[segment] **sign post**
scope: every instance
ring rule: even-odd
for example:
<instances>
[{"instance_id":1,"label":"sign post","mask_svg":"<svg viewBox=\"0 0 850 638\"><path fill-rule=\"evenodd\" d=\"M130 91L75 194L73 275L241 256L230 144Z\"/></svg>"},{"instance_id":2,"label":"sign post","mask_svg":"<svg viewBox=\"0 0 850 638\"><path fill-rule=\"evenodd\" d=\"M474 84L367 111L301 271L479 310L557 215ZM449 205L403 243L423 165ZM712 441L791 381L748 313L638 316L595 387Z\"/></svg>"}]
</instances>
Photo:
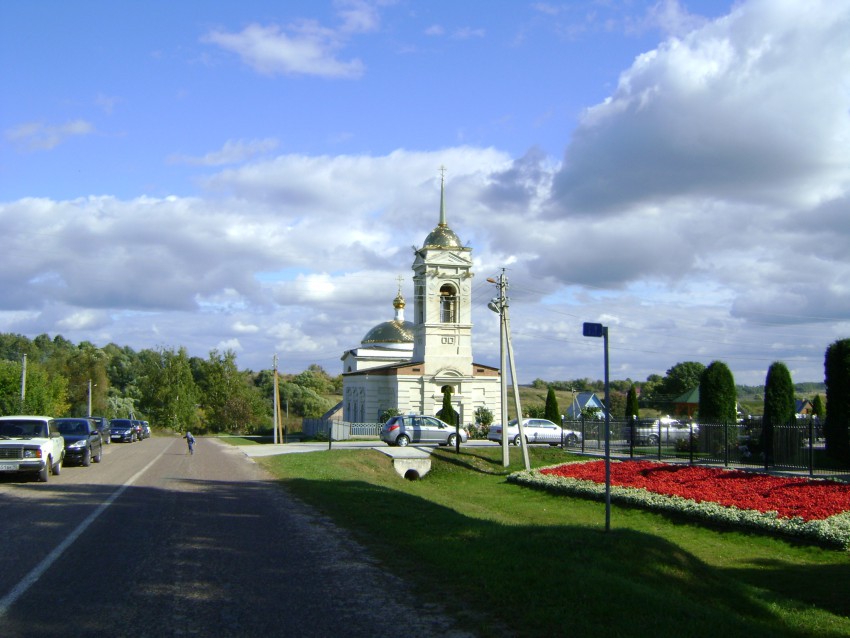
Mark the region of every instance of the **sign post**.
<instances>
[{"instance_id":1,"label":"sign post","mask_svg":"<svg viewBox=\"0 0 850 638\"><path fill-rule=\"evenodd\" d=\"M605 445L604 457L605 467L605 532L610 531L610 507L611 503L610 492L611 487L610 470L610 407L609 374L608 335L608 328L599 323L585 323L583 325L583 336L597 338L602 336L604 344L604 377L605 399L605 433L604 437Z\"/></svg>"}]
</instances>

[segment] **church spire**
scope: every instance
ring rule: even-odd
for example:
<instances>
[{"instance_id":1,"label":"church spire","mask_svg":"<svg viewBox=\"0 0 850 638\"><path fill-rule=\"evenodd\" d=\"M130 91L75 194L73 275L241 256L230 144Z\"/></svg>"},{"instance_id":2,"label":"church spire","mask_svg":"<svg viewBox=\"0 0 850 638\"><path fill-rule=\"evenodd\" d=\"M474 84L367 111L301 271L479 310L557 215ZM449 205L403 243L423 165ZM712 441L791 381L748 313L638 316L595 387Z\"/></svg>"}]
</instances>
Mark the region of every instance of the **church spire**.
<instances>
[{"instance_id":1,"label":"church spire","mask_svg":"<svg viewBox=\"0 0 850 638\"><path fill-rule=\"evenodd\" d=\"M438 224L425 240L422 248L433 248L453 250L463 248L459 239L455 234L448 226L446 218L445 195L445 178L446 168L442 165L439 170L441 174L440 218Z\"/></svg>"},{"instance_id":2,"label":"church spire","mask_svg":"<svg viewBox=\"0 0 850 638\"><path fill-rule=\"evenodd\" d=\"M445 208L445 176L446 170L445 166L441 165L439 171L441 174L441 191L440 210L439 227L447 227L446 215Z\"/></svg>"}]
</instances>

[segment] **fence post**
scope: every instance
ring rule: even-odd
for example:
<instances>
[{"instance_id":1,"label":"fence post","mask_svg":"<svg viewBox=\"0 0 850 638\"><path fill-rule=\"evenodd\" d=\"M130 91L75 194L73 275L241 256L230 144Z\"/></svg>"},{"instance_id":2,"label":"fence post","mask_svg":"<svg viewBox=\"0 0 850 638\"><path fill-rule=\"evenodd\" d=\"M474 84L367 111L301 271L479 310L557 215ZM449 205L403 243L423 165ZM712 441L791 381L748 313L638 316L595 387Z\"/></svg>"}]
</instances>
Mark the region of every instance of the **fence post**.
<instances>
[{"instance_id":1,"label":"fence post","mask_svg":"<svg viewBox=\"0 0 850 638\"><path fill-rule=\"evenodd\" d=\"M328 421L328 435L329 445L328 449L330 450L332 449L333 435L333 423L332 421Z\"/></svg>"},{"instance_id":2,"label":"fence post","mask_svg":"<svg viewBox=\"0 0 850 638\"><path fill-rule=\"evenodd\" d=\"M813 477L814 451L814 432L813 419L809 417L808 422L809 448L809 475Z\"/></svg>"},{"instance_id":3,"label":"fence post","mask_svg":"<svg viewBox=\"0 0 850 638\"><path fill-rule=\"evenodd\" d=\"M658 420L658 437L657 456L659 461L661 461L662 455L662 422L660 416Z\"/></svg>"},{"instance_id":4,"label":"fence post","mask_svg":"<svg viewBox=\"0 0 850 638\"><path fill-rule=\"evenodd\" d=\"M776 441L774 428L771 421L768 423L763 416L762 419L762 427L761 432L762 452L764 459L764 468L765 472L769 471L769 465L772 461L772 457L775 453ZM769 437L771 441L767 441ZM771 453L767 453L770 449Z\"/></svg>"},{"instance_id":5,"label":"fence post","mask_svg":"<svg viewBox=\"0 0 850 638\"><path fill-rule=\"evenodd\" d=\"M724 420L723 424L724 434L724 466L728 467L729 457L729 449L728 442L729 432L728 423Z\"/></svg>"},{"instance_id":6,"label":"fence post","mask_svg":"<svg viewBox=\"0 0 850 638\"><path fill-rule=\"evenodd\" d=\"M586 432L584 415L579 415L582 437L581 450L582 454L586 453L585 452Z\"/></svg>"},{"instance_id":7,"label":"fence post","mask_svg":"<svg viewBox=\"0 0 850 638\"><path fill-rule=\"evenodd\" d=\"M694 460L693 458L694 438L693 434L694 426L692 419L689 423L689 465L693 465Z\"/></svg>"}]
</instances>

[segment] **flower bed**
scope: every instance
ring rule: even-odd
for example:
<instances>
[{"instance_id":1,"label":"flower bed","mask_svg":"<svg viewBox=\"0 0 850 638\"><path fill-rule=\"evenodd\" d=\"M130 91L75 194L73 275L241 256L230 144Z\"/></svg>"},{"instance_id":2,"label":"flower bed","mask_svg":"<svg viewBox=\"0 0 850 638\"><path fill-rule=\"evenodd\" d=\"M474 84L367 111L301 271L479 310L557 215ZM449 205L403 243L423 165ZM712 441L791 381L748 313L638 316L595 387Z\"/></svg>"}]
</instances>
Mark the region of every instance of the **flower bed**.
<instances>
[{"instance_id":1,"label":"flower bed","mask_svg":"<svg viewBox=\"0 0 850 638\"><path fill-rule=\"evenodd\" d=\"M611 462L611 500L663 511L682 513L697 518L777 532L850 549L850 485L831 481L769 475L701 466L678 465L646 461ZM512 474L507 479L513 482L575 495L599 498L604 497L604 460L573 463Z\"/></svg>"}]
</instances>

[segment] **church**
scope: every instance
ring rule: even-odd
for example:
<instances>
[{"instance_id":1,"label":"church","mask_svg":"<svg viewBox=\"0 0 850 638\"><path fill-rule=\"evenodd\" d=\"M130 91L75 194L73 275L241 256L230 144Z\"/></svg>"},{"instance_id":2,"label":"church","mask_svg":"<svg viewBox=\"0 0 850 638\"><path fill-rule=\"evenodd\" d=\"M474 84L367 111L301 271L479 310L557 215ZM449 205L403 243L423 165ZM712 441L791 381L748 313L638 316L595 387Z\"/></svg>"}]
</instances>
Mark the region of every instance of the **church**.
<instances>
[{"instance_id":1,"label":"church","mask_svg":"<svg viewBox=\"0 0 850 638\"><path fill-rule=\"evenodd\" d=\"M441 183L439 222L420 248L414 247L413 272L414 294L413 321L404 319L406 303L400 290L393 302L394 318L377 325L366 334L359 346L343 353L343 420L352 423L378 422L383 411L395 408L401 413L436 415L443 407L444 388L450 390L452 405L464 425L474 423L476 408L485 407L493 413L494 422L501 422L501 379L499 369L474 362L472 352L472 249L464 246L446 222L445 180L443 175Z\"/></svg>"}]
</instances>

